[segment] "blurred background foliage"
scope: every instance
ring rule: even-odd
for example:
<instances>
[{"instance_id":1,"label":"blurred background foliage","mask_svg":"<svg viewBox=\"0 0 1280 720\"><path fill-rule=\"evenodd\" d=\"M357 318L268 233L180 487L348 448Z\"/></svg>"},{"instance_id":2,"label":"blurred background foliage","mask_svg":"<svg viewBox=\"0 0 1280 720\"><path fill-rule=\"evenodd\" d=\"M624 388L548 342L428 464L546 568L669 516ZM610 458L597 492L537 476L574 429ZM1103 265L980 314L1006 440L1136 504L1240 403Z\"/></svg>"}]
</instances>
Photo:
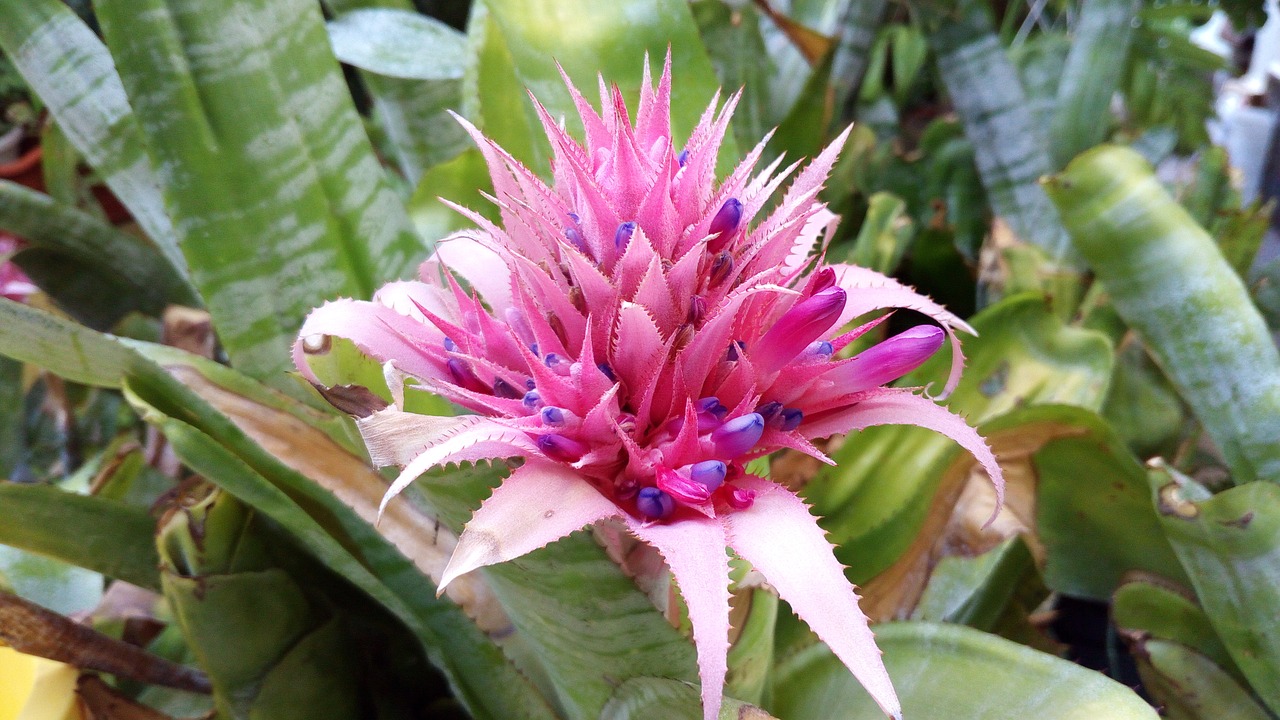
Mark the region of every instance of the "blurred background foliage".
<instances>
[{"instance_id":1,"label":"blurred background foliage","mask_svg":"<svg viewBox=\"0 0 1280 720\"><path fill-rule=\"evenodd\" d=\"M1272 209L1242 200L1231 162L1204 129L1214 113L1214 79L1241 70L1189 38L1220 7L1240 33L1263 23L1262 3L1183 0L616 0L92 0L0 0L0 132L18 127L19 147L0 180L0 473L0 670L0 718L697 718L694 654L662 569L608 531L585 532L434 592L457 531L506 469L480 465L420 483L375 526L372 521L387 479L371 468L351 421L292 373L288 348L309 308L410 275L436 239L465 224L437 196L489 213L485 165L447 111L459 112L544 176L549 150L524 89L574 122L554 60L583 88L600 72L635 103L644 55L674 57L673 129L681 143L717 88L743 92L721 167L776 127L764 158L810 156L853 121L855 128L823 197L844 219L827 255L900 277L970 319L981 335L966 340L967 374L948 404L988 436L1009 478L1007 506L988 527L993 492L957 446L918 427L880 427L832 442L830 469L784 453L763 470L806 495L859 587L908 717L997 718L1277 718L1280 706L1280 361L1272 335L1280 318L1273 264L1252 267ZM736 578L726 717L876 718L877 710L851 676L771 592L744 572ZM378 366L337 341L315 366L328 385L360 384L386 394ZM936 383L949 363L941 356L902 382ZM408 402L448 413L437 399L419 395ZM900 312L883 329L916 321Z\"/></svg>"}]
</instances>

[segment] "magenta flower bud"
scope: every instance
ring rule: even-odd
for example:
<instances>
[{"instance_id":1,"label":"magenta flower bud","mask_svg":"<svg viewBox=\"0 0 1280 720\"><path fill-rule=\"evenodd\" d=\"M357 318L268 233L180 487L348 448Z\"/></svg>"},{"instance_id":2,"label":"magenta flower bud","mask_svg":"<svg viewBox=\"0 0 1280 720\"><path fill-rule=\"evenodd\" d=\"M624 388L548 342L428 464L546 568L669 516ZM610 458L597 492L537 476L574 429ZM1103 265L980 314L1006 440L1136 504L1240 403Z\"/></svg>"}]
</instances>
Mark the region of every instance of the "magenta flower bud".
<instances>
[{"instance_id":1,"label":"magenta flower bud","mask_svg":"<svg viewBox=\"0 0 1280 720\"><path fill-rule=\"evenodd\" d=\"M752 362L761 373L769 373L778 370L802 352L816 339L831 329L843 310L846 302L846 292L841 288L831 287L793 305L759 341L752 353Z\"/></svg>"},{"instance_id":2,"label":"magenta flower bud","mask_svg":"<svg viewBox=\"0 0 1280 720\"><path fill-rule=\"evenodd\" d=\"M623 412L616 419L616 423L621 431L629 435L633 435L637 428L637 420L635 414Z\"/></svg>"},{"instance_id":3,"label":"magenta flower bud","mask_svg":"<svg viewBox=\"0 0 1280 720\"><path fill-rule=\"evenodd\" d=\"M647 518L655 520L663 519L671 515L675 508L675 503L671 496L656 487L644 487L639 490L636 496L636 506L639 513Z\"/></svg>"},{"instance_id":4,"label":"magenta flower bud","mask_svg":"<svg viewBox=\"0 0 1280 720\"><path fill-rule=\"evenodd\" d=\"M782 411L779 416L781 422L780 429L784 432L789 432L797 429L803 420L803 411L793 408L787 408Z\"/></svg>"},{"instance_id":5,"label":"magenta flower bud","mask_svg":"<svg viewBox=\"0 0 1280 720\"><path fill-rule=\"evenodd\" d=\"M721 207L710 223L708 234L713 236L708 245L708 250L712 252L718 252L728 245L741 220L743 208L742 204L737 198L729 198Z\"/></svg>"},{"instance_id":6,"label":"magenta flower bud","mask_svg":"<svg viewBox=\"0 0 1280 720\"><path fill-rule=\"evenodd\" d=\"M564 411L560 408L553 406L546 406L541 409L540 413L543 424L548 426L559 427L565 425L565 418Z\"/></svg>"},{"instance_id":7,"label":"magenta flower bud","mask_svg":"<svg viewBox=\"0 0 1280 720\"><path fill-rule=\"evenodd\" d=\"M586 453L588 448L583 444L565 436L553 433L539 436L536 443L540 451L549 458L563 462L573 462L578 460Z\"/></svg>"},{"instance_id":8,"label":"magenta flower bud","mask_svg":"<svg viewBox=\"0 0 1280 720\"><path fill-rule=\"evenodd\" d=\"M690 479L706 487L709 492L714 492L723 484L727 471L726 463L716 460L709 460L693 464L681 469L686 471Z\"/></svg>"},{"instance_id":9,"label":"magenta flower bud","mask_svg":"<svg viewBox=\"0 0 1280 720\"><path fill-rule=\"evenodd\" d=\"M834 378L846 392L856 392L880 386L900 378L918 367L942 346L946 335L941 328L931 325L919 325L883 341L859 354L836 370Z\"/></svg>"},{"instance_id":10,"label":"magenta flower bud","mask_svg":"<svg viewBox=\"0 0 1280 720\"><path fill-rule=\"evenodd\" d=\"M814 275L811 285L811 294L815 294L834 286L836 281L836 276L834 270L829 267L824 267Z\"/></svg>"},{"instance_id":11,"label":"magenta flower bud","mask_svg":"<svg viewBox=\"0 0 1280 720\"><path fill-rule=\"evenodd\" d=\"M616 231L614 240L616 249L620 252L626 248L630 241L636 228L636 223L632 221L628 221L620 224Z\"/></svg>"},{"instance_id":12,"label":"magenta flower bud","mask_svg":"<svg viewBox=\"0 0 1280 720\"><path fill-rule=\"evenodd\" d=\"M501 378L496 378L493 384L492 389L494 396L506 399L514 399L521 398L522 394L515 387L505 380Z\"/></svg>"},{"instance_id":13,"label":"magenta flower bud","mask_svg":"<svg viewBox=\"0 0 1280 720\"><path fill-rule=\"evenodd\" d=\"M700 295L695 295L691 298L689 310L687 316L687 323L694 325L700 325L706 314L707 310L706 300Z\"/></svg>"},{"instance_id":14,"label":"magenta flower bud","mask_svg":"<svg viewBox=\"0 0 1280 720\"><path fill-rule=\"evenodd\" d=\"M726 422L711 434L711 438L718 456L729 459L735 458L751 450L759 440L764 430L764 421L759 413L750 413L733 419Z\"/></svg>"},{"instance_id":15,"label":"magenta flower bud","mask_svg":"<svg viewBox=\"0 0 1280 720\"><path fill-rule=\"evenodd\" d=\"M531 390L522 397L522 404L530 410L540 410L543 406L543 401L539 392L535 390Z\"/></svg>"},{"instance_id":16,"label":"magenta flower bud","mask_svg":"<svg viewBox=\"0 0 1280 720\"><path fill-rule=\"evenodd\" d=\"M753 505L756 495L755 491L741 488L733 488L729 495L728 505L737 510L744 510L749 508Z\"/></svg>"},{"instance_id":17,"label":"magenta flower bud","mask_svg":"<svg viewBox=\"0 0 1280 720\"><path fill-rule=\"evenodd\" d=\"M710 498L711 490L704 484L694 480L679 472L659 466L656 473L657 487L678 502L693 505L702 504Z\"/></svg>"}]
</instances>

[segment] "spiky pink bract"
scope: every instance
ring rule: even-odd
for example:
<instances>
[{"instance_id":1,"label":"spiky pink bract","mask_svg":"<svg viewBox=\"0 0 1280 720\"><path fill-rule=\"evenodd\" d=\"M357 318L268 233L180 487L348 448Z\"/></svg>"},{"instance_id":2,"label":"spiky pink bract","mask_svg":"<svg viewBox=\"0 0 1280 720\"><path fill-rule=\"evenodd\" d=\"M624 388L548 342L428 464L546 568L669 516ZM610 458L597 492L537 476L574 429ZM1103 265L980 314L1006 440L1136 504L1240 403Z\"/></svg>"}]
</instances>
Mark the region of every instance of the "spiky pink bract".
<instances>
[{"instance_id":1,"label":"spiky pink bract","mask_svg":"<svg viewBox=\"0 0 1280 720\"><path fill-rule=\"evenodd\" d=\"M525 460L489 497L465 527L441 584L484 565L510 560L601 520L616 519L663 554L687 603L699 660L705 718L716 718L721 704L729 633L728 546L757 568L857 677L885 712L899 718L900 706L856 597L814 517L791 490L744 472L748 460L787 447L830 462L811 440L874 425L914 423L951 436L976 456L1001 491L1002 474L985 442L965 422L911 389L882 387L918 366L950 338L955 358L946 391L953 387L963 362L954 330L972 331L961 319L892 279L862 268L820 263L836 219L816 198L845 140L844 133L801 172L770 210L770 200L799 163L778 171L778 161L753 175L764 141L721 183L714 176L717 154L738 95L710 105L682 150L673 144L669 122L670 58L655 88L646 72L634 126L618 91L603 89L598 113L565 78L585 129L584 148L534 99L554 152L550 187L461 118L489 165L502 224L455 205L477 228L445 238L421 269L421 282L391 283L370 301L338 300L312 312L299 335L346 337L399 374L475 413L447 419L407 415L394 406L360 422L375 463L405 466L383 504L425 471L449 463L519 457ZM917 310L940 324L911 330L844 360L838 352L880 320L841 333L846 323L871 311L896 307ZM302 338L294 348L297 367L309 374Z\"/></svg>"}]
</instances>

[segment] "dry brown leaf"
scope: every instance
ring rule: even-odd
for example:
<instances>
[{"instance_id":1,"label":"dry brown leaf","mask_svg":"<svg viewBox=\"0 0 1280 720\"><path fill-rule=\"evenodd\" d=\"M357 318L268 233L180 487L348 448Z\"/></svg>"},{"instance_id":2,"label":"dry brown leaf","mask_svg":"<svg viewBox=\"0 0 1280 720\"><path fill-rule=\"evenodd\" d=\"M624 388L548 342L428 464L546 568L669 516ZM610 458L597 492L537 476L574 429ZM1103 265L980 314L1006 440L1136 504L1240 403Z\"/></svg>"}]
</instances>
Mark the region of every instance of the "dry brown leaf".
<instances>
[{"instance_id":1,"label":"dry brown leaf","mask_svg":"<svg viewBox=\"0 0 1280 720\"><path fill-rule=\"evenodd\" d=\"M121 694L95 675L85 674L78 679L76 691L80 704L80 710L83 720L174 720L171 716L137 703Z\"/></svg>"},{"instance_id":2,"label":"dry brown leaf","mask_svg":"<svg viewBox=\"0 0 1280 720\"><path fill-rule=\"evenodd\" d=\"M756 6L782 31L811 66L815 65L830 52L834 44L832 39L797 22L772 8L766 0L754 0Z\"/></svg>"}]
</instances>

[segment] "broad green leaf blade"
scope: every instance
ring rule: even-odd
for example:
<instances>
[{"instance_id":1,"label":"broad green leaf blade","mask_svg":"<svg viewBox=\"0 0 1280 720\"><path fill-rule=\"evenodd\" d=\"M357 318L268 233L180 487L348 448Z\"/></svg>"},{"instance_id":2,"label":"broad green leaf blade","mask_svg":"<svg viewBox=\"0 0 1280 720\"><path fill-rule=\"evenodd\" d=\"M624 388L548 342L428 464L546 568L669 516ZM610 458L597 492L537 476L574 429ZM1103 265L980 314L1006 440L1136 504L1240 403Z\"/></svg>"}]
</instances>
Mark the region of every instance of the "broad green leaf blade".
<instances>
[{"instance_id":1,"label":"broad green leaf blade","mask_svg":"<svg viewBox=\"0 0 1280 720\"><path fill-rule=\"evenodd\" d=\"M47 267L49 279L64 280L73 272L64 263L73 262L85 268L80 272L105 291L100 299L107 309L69 306L69 312L98 320L92 325L104 330L130 310L157 316L169 302L192 306L199 305L199 298L157 249L142 239L124 232L72 206L61 203L46 195L6 180L0 180L0 226L28 240L32 246L50 252L58 262ZM38 282L42 279L18 257L18 261Z\"/></svg>"},{"instance_id":2,"label":"broad green leaf blade","mask_svg":"<svg viewBox=\"0 0 1280 720\"><path fill-rule=\"evenodd\" d=\"M457 80L463 78L467 49L465 35L435 19L410 11L391 8L364 8L345 13L326 23L335 58L342 62L379 75L393 78L425 80Z\"/></svg>"},{"instance_id":3,"label":"broad green leaf blade","mask_svg":"<svg viewBox=\"0 0 1280 720\"><path fill-rule=\"evenodd\" d=\"M1010 610L1020 610L1023 617L1039 603L1047 593L1039 582L1041 592L1030 607L1025 606L1019 597L1026 575L1035 574L1035 562L1026 544L1017 538L1012 538L994 549L973 558L958 556L945 557L939 562L917 607L910 617L915 620L961 624L994 633L998 623Z\"/></svg>"},{"instance_id":4,"label":"broad green leaf blade","mask_svg":"<svg viewBox=\"0 0 1280 720\"><path fill-rule=\"evenodd\" d=\"M408 203L410 218L420 236L429 242L438 240L455 231L471 227L473 223L439 201L441 197L476 211L492 220L497 220L497 207L481 195L481 191L492 192L492 186L483 157L478 149L470 148L451 160L431 168L422 179Z\"/></svg>"},{"instance_id":5,"label":"broad green leaf blade","mask_svg":"<svg viewBox=\"0 0 1280 720\"><path fill-rule=\"evenodd\" d=\"M687 1L679 0L622 0L606 3L589 0L485 0L491 31L486 37L479 73L482 129L536 172L546 173L549 147L531 104L524 97L494 98L494 94L510 92L509 79L491 87L491 72L513 73L517 89L526 88L546 106L553 117L564 116L569 127L580 134L581 128L570 97L554 65L558 61L584 94L590 96L599 72L608 83L618 84L634 113L646 51L656 76L669 47L673 57L672 128L677 147L684 142L716 90L715 75ZM737 150L728 139L720 157L737 157ZM518 112L523 122L496 116L503 112ZM519 125L527 128L522 138ZM501 46L488 49L493 42Z\"/></svg>"},{"instance_id":6,"label":"broad green leaf blade","mask_svg":"<svg viewBox=\"0 0 1280 720\"><path fill-rule=\"evenodd\" d=\"M868 68L871 51L888 4L886 0L861 0L848 2L838 26L839 37L832 62L831 83L834 93L833 102L838 118L847 119L851 110L852 101L856 99Z\"/></svg>"},{"instance_id":7,"label":"broad green leaf blade","mask_svg":"<svg viewBox=\"0 0 1280 720\"><path fill-rule=\"evenodd\" d=\"M16 595L62 615L91 612L101 600L104 589L104 579L101 574L44 556L31 553L9 546L0 545L0 589L6 589Z\"/></svg>"},{"instance_id":8,"label":"broad green leaf blade","mask_svg":"<svg viewBox=\"0 0 1280 720\"><path fill-rule=\"evenodd\" d=\"M155 522L144 509L105 499L69 493L47 485L29 485L0 482L0 543L53 558L143 587L158 589L157 557L154 544Z\"/></svg>"},{"instance_id":9,"label":"broad green leaf blade","mask_svg":"<svg viewBox=\"0 0 1280 720\"><path fill-rule=\"evenodd\" d=\"M1207 615L1187 590L1172 585L1162 578L1146 577L1127 582L1117 589L1112 602L1112 619L1118 630L1127 636L1144 636L1178 643L1204 656L1219 667L1244 680L1222 641L1217 635Z\"/></svg>"},{"instance_id":10,"label":"broad green leaf blade","mask_svg":"<svg viewBox=\"0 0 1280 720\"><path fill-rule=\"evenodd\" d=\"M961 451L951 440L916 426L871 427L851 437L833 454L838 466L824 470L803 491L830 534L853 582L864 582L890 566L908 547L923 522L944 469ZM1043 297L1021 294L995 304L971 319L980 336L966 339L967 368L947 407L966 416L971 424L981 424L1027 404L1072 404L1094 409L1100 407L1112 366L1111 344L1099 333L1066 326L1050 312ZM950 359L940 354L900 384L911 386L940 380Z\"/></svg>"},{"instance_id":11,"label":"broad green leaf blade","mask_svg":"<svg viewBox=\"0 0 1280 720\"><path fill-rule=\"evenodd\" d=\"M89 28L60 0L0 0L0 14L6 21L0 24L0 45L56 119L70 141L127 208L177 272L186 275L186 262L178 246L178 238L159 189L161 185L109 51Z\"/></svg>"},{"instance_id":12,"label":"broad green leaf blade","mask_svg":"<svg viewBox=\"0 0 1280 720\"><path fill-rule=\"evenodd\" d=\"M751 5L733 6L719 0L708 0L689 4L722 88L731 90L742 89L743 94L734 117L733 129L736 140L743 147L753 147L778 121L770 115L767 83L771 70L772 61L766 50L760 31L761 16Z\"/></svg>"},{"instance_id":13,"label":"broad green leaf blade","mask_svg":"<svg viewBox=\"0 0 1280 720\"><path fill-rule=\"evenodd\" d=\"M635 678L622 683L599 715L599 720L648 720L652 718L691 718L700 716L700 699L696 685L665 678ZM770 720L774 717L758 708L731 698L725 698L719 716L720 720Z\"/></svg>"},{"instance_id":14,"label":"broad green leaf blade","mask_svg":"<svg viewBox=\"0 0 1280 720\"><path fill-rule=\"evenodd\" d=\"M915 225L907 213L906 202L894 194L883 192L873 193L867 200L868 210L848 255L848 262L872 269L885 274L891 274L897 269L914 235Z\"/></svg>"},{"instance_id":15,"label":"broad green leaf blade","mask_svg":"<svg viewBox=\"0 0 1280 720\"><path fill-rule=\"evenodd\" d=\"M386 131L401 172L410 183L416 183L428 168L455 156L470 144L465 132L448 114L448 110L461 111L462 80L469 56L468 42L464 35L439 21L406 9L386 8L360 8L343 14L328 23L330 38L337 59L363 70L362 79L373 97L375 117Z\"/></svg>"},{"instance_id":16,"label":"broad green leaf blade","mask_svg":"<svg viewBox=\"0 0 1280 720\"><path fill-rule=\"evenodd\" d=\"M1156 711L1131 690L1097 673L1051 655L963 626L920 623L889 623L876 627L877 643L883 651L885 664L903 702L904 718L981 718L985 720L1099 720L1156 720ZM825 646L818 644L798 653L776 669L775 699L766 709L787 720L823 720L832 717L833 708L839 708L839 716L851 720L880 720L883 716L866 693Z\"/></svg>"},{"instance_id":17,"label":"broad green leaf blade","mask_svg":"<svg viewBox=\"0 0 1280 720\"><path fill-rule=\"evenodd\" d=\"M1237 484L1259 479L1280 481L1280 354L1241 280L1225 260L1211 237L1169 196L1144 160L1130 149L1104 145L1079 157L1061 174L1046 181L1046 186L1079 250L1106 287L1119 314L1140 335L1224 455Z\"/></svg>"},{"instance_id":18,"label":"broad green leaf blade","mask_svg":"<svg viewBox=\"0 0 1280 720\"><path fill-rule=\"evenodd\" d=\"M125 374L137 360L136 356L113 337L101 334L70 321L7 299L0 298L0 354L42 367L66 379L88 385L107 387L119 387Z\"/></svg>"},{"instance_id":19,"label":"broad green leaf blade","mask_svg":"<svg viewBox=\"0 0 1280 720\"><path fill-rule=\"evenodd\" d=\"M183 379L213 401L218 410L168 375L156 372L131 378L124 393L148 422L158 426L186 464L291 532L308 552L395 614L419 639L432 663L441 668L460 700L475 716L549 720L553 714L530 685L503 656L499 649L454 602L435 598L435 586L415 564L419 556L408 559L397 546L419 550L432 544L429 519L392 521L400 529L410 533L416 522L421 532L390 542L370 525L385 483L364 462L332 445L318 429L309 432L301 420L289 421L283 412L250 402L192 374ZM291 463L311 469L312 479L291 467ZM278 458L258 444L268 445ZM237 424L222 413L233 414Z\"/></svg>"},{"instance_id":20,"label":"broad green leaf blade","mask_svg":"<svg viewBox=\"0 0 1280 720\"><path fill-rule=\"evenodd\" d=\"M932 18L933 30L929 35L946 88L976 152L976 161L994 213L1006 220L1018 237L1044 248L1055 261L1070 256L1070 239L1052 212L1052 206L1037 180L1053 168L1044 129L1035 123L1019 78L997 37L986 3L979 0L960 0L954 12L938 13Z\"/></svg>"},{"instance_id":21,"label":"broad green leaf blade","mask_svg":"<svg viewBox=\"0 0 1280 720\"><path fill-rule=\"evenodd\" d=\"M288 349L305 314L324 300L340 295L368 297L380 282L406 275L424 253L363 132L340 71L330 52L319 8L307 0L229 2L101 0L95 6L152 154L165 171L163 186L196 286L200 289L234 365L251 376L281 384L289 364Z\"/></svg>"},{"instance_id":22,"label":"broad green leaf blade","mask_svg":"<svg viewBox=\"0 0 1280 720\"><path fill-rule=\"evenodd\" d=\"M1146 471L1111 428L1100 417L1084 411L1051 413L1059 417L1035 419L1035 410L1025 412L1025 421L1034 428L1009 429L1009 433L1032 432L1051 438L1030 455L1037 482L1036 521L1038 535L1046 550L1045 580L1050 589L1073 596L1107 600L1128 571L1142 570L1160 574L1176 582L1186 582L1176 556L1161 532L1156 511L1151 502Z\"/></svg>"},{"instance_id":23,"label":"broad green leaf blade","mask_svg":"<svg viewBox=\"0 0 1280 720\"><path fill-rule=\"evenodd\" d=\"M1062 167L1071 159L1085 150L1105 140L1111 122L1110 109L1112 98L1119 87L1133 33L1134 21L1142 4L1139 0L1083 0L1072 36L1073 41L1062 72L1055 112L1049 134L1055 167Z\"/></svg>"},{"instance_id":24,"label":"broad green leaf blade","mask_svg":"<svg viewBox=\"0 0 1280 720\"><path fill-rule=\"evenodd\" d=\"M15 469L21 465L25 452L25 420L23 374L24 364L9 357L0 357L0 478L11 478Z\"/></svg>"},{"instance_id":25,"label":"broad green leaf blade","mask_svg":"<svg viewBox=\"0 0 1280 720\"><path fill-rule=\"evenodd\" d=\"M1211 718L1230 718L1234 720L1267 720L1274 717L1256 702L1247 689L1211 660L1189 648L1174 642L1153 639L1138 642L1136 651L1139 673L1145 687L1161 705L1163 717L1173 720L1207 720Z\"/></svg>"},{"instance_id":26,"label":"broad green leaf blade","mask_svg":"<svg viewBox=\"0 0 1280 720\"><path fill-rule=\"evenodd\" d=\"M1255 692L1274 713L1280 711L1280 626L1275 621L1275 609L1280 606L1280 485L1252 481L1200 502L1187 501L1174 484L1155 488L1161 512L1161 524L1184 567L1199 600L1219 637ZM1153 484L1164 482L1162 475L1153 475Z\"/></svg>"}]
</instances>

